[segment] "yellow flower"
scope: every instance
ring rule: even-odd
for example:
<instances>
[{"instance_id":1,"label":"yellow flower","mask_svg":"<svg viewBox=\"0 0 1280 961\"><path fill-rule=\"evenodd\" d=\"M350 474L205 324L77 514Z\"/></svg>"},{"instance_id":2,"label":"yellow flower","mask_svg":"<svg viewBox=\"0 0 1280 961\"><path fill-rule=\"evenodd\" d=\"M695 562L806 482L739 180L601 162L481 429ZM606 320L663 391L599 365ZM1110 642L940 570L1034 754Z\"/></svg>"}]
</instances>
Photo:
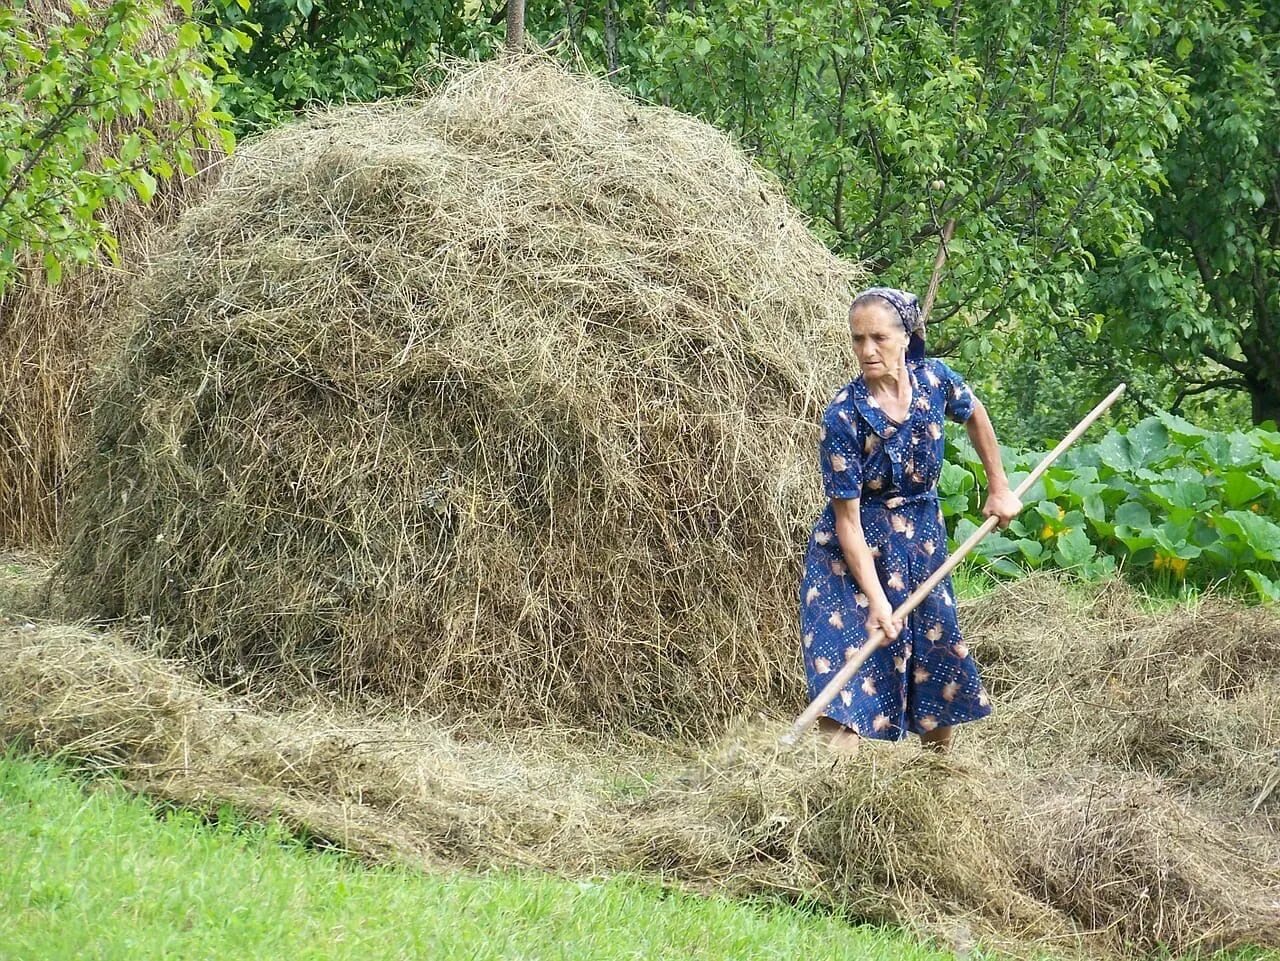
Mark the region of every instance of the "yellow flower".
<instances>
[{"instance_id":1,"label":"yellow flower","mask_svg":"<svg viewBox=\"0 0 1280 961\"><path fill-rule=\"evenodd\" d=\"M1169 561L1169 568L1179 579L1183 578L1188 565L1188 560L1181 558L1171 558Z\"/></svg>"},{"instance_id":2,"label":"yellow flower","mask_svg":"<svg viewBox=\"0 0 1280 961\"><path fill-rule=\"evenodd\" d=\"M1250 505L1249 510L1257 514L1261 514L1262 510L1261 505L1255 502Z\"/></svg>"},{"instance_id":3,"label":"yellow flower","mask_svg":"<svg viewBox=\"0 0 1280 961\"><path fill-rule=\"evenodd\" d=\"M1040 535L1042 540L1049 540L1053 535L1053 528L1047 524L1043 528Z\"/></svg>"},{"instance_id":4,"label":"yellow flower","mask_svg":"<svg viewBox=\"0 0 1280 961\"><path fill-rule=\"evenodd\" d=\"M1059 506L1058 509L1058 518L1061 519L1065 517L1065 510Z\"/></svg>"},{"instance_id":5,"label":"yellow flower","mask_svg":"<svg viewBox=\"0 0 1280 961\"><path fill-rule=\"evenodd\" d=\"M1153 562L1153 568L1157 571L1164 569L1168 563L1168 559L1164 554L1157 553Z\"/></svg>"}]
</instances>

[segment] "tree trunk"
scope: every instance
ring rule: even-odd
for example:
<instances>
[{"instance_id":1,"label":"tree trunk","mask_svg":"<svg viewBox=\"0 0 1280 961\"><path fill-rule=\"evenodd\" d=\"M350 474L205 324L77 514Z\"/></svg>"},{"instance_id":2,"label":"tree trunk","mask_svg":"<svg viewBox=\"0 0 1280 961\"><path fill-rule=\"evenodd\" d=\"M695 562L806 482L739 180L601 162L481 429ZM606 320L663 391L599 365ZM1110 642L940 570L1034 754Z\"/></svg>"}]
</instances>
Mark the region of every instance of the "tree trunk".
<instances>
[{"instance_id":1,"label":"tree trunk","mask_svg":"<svg viewBox=\"0 0 1280 961\"><path fill-rule=\"evenodd\" d=\"M604 29L606 60L609 73L615 73L619 67L617 8L616 0L606 0L604 8Z\"/></svg>"},{"instance_id":2,"label":"tree trunk","mask_svg":"<svg viewBox=\"0 0 1280 961\"><path fill-rule=\"evenodd\" d=\"M564 6L566 25L571 45L575 51L581 47L581 41L577 21L574 14L574 6L572 0L565 0Z\"/></svg>"},{"instance_id":3,"label":"tree trunk","mask_svg":"<svg viewBox=\"0 0 1280 961\"><path fill-rule=\"evenodd\" d=\"M1249 369L1244 375L1252 398L1252 421L1256 425L1268 420L1280 424L1280 315L1274 294L1275 278L1262 266L1260 255L1255 265L1252 281L1254 297L1252 325L1245 330L1240 338L1242 352Z\"/></svg>"},{"instance_id":4,"label":"tree trunk","mask_svg":"<svg viewBox=\"0 0 1280 961\"><path fill-rule=\"evenodd\" d=\"M508 0L507 8L506 27L505 55L509 57L519 56L525 49L524 31L525 11L525 0Z\"/></svg>"},{"instance_id":5,"label":"tree trunk","mask_svg":"<svg viewBox=\"0 0 1280 961\"><path fill-rule=\"evenodd\" d=\"M1260 389L1255 389L1252 394L1252 418L1255 425L1268 421L1280 426L1280 391L1274 390L1268 391Z\"/></svg>"},{"instance_id":6,"label":"tree trunk","mask_svg":"<svg viewBox=\"0 0 1280 961\"><path fill-rule=\"evenodd\" d=\"M1272 345L1262 344L1260 337L1252 340L1243 340L1244 354L1250 369L1244 376L1252 402L1252 421L1256 425L1268 420L1280 425L1280 343Z\"/></svg>"}]
</instances>

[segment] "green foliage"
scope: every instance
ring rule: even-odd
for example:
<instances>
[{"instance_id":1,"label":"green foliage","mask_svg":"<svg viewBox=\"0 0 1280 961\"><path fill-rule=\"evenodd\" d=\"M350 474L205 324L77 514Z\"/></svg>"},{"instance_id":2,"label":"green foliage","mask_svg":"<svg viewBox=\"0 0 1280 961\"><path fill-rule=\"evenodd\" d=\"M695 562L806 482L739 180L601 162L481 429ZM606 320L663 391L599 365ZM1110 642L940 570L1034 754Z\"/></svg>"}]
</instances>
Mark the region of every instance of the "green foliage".
<instances>
[{"instance_id":1,"label":"green foliage","mask_svg":"<svg viewBox=\"0 0 1280 961\"><path fill-rule=\"evenodd\" d=\"M68 265L89 262L101 248L115 256L115 237L104 215L110 203L134 198L149 203L160 181L180 172L194 174L197 152L219 140L229 149L230 136L221 125L229 117L218 110L214 70L225 66L228 47L246 47L249 38L239 31L220 31L216 36L185 19L172 24L172 39L161 50L153 35L157 23L169 23L178 8L165 0L117 0L106 5L70 0L66 15L44 14L45 22L37 22L24 2L0 9L0 186L0 293L12 279L23 254L42 264L49 281L57 282ZM189 18L192 0L183 0L181 13Z\"/></svg>"},{"instance_id":2,"label":"green foliage","mask_svg":"<svg viewBox=\"0 0 1280 961\"><path fill-rule=\"evenodd\" d=\"M972 367L968 380L983 399L999 429L1000 437L1015 448L1051 447L1122 380L1129 388L1108 414L1108 420L1116 426L1128 427L1160 410L1170 410L1195 423L1211 427L1231 426L1251 423L1249 398L1241 393L1209 391L1183 395L1183 389L1199 375L1209 377L1210 361L1177 369L1151 365L1139 357L1144 341L1125 342L1106 332L1095 340L1082 331L1042 331L1039 337L1027 337Z\"/></svg>"},{"instance_id":3,"label":"green foliage","mask_svg":"<svg viewBox=\"0 0 1280 961\"><path fill-rule=\"evenodd\" d=\"M926 0L869 8L829 0L803 4L734 0L690 13L673 5L665 18L655 18L628 81L639 92L701 115L735 134L775 171L818 230L838 251L867 263L879 281L923 291L931 272L941 223L956 218L947 281L935 310L935 342L973 363L1021 332L1020 318L1094 332L1097 320L1076 302L1099 250L1123 250L1137 238L1145 219L1143 200L1163 180L1159 156L1178 126L1184 85L1149 54L1155 4L1090 2L1060 5L1057 16L1046 18L1043 4L1004 0L942 5Z\"/></svg>"},{"instance_id":4,"label":"green foliage","mask_svg":"<svg viewBox=\"0 0 1280 961\"><path fill-rule=\"evenodd\" d=\"M1023 498L1026 508L1005 532L992 533L974 552L986 567L1002 576L1018 576L1028 569L1054 567L1093 577L1109 574L1121 565L1127 572L1171 583L1190 578L1201 585L1224 580L1265 600L1280 600L1280 432L1257 428L1250 431L1213 432L1168 413L1146 418L1126 431L1112 430L1100 442L1068 451ZM962 440L955 445L940 482L944 513L955 522L955 538L960 541L982 522L980 488L986 476L972 447ZM1042 459L1042 454L1004 451L1015 486Z\"/></svg>"},{"instance_id":5,"label":"green foliage","mask_svg":"<svg viewBox=\"0 0 1280 961\"><path fill-rule=\"evenodd\" d=\"M214 29L229 28L258 34L254 44L233 54L237 82L224 91L227 106L241 129L250 130L275 125L310 104L367 101L407 92L423 82L435 79L442 62L453 55L487 59L501 46L502 30L487 20L478 4L439 0L257 0L242 10L224 3L205 12L206 19Z\"/></svg>"},{"instance_id":6,"label":"green foliage","mask_svg":"<svg viewBox=\"0 0 1280 961\"><path fill-rule=\"evenodd\" d=\"M1163 159L1168 185L1146 201L1151 217L1141 242L1102 261L1089 295L1116 343L1126 345L1132 361L1160 371L1180 388L1173 402L1210 386L1244 391L1251 399L1253 422L1280 419L1280 5L1243 0L1165 0L1160 32L1153 39L1158 54L1188 76L1187 116Z\"/></svg>"},{"instance_id":7,"label":"green foliage","mask_svg":"<svg viewBox=\"0 0 1280 961\"><path fill-rule=\"evenodd\" d=\"M922 290L930 274L939 226L954 216L958 225L931 333L935 353L959 358L998 409L1017 413L1029 440L1060 433L1058 412L1077 409L1103 385L1128 380L1137 413L1166 407L1206 422L1280 417L1280 285L1275 274L1280 146L1280 8L1253 0L1093 0L1049 6L1029 0L913 1L873 7L822 0L796 5L774 0L614 0L604 3L531 4L527 17L531 40L648 98L700 116L730 132L774 171L819 233L843 254L865 261L878 280ZM222 4L210 8L210 23L243 28L246 15L264 27L251 50L235 50L232 63L244 82L225 91L241 129L273 123L308 104L395 95L436 77L449 58L486 58L500 49L504 30L499 3L395 0L259 0L249 15ZM1213 386L1250 390L1254 406L1225 399Z\"/></svg>"}]
</instances>

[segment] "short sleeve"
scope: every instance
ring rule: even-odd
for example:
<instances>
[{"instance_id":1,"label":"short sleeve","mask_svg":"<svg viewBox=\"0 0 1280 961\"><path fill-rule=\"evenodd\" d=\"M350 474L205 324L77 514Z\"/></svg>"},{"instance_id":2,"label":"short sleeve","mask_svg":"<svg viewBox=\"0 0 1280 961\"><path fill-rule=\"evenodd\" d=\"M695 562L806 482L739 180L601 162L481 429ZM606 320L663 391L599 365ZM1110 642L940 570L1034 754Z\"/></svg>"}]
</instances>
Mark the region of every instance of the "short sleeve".
<instances>
[{"instance_id":1,"label":"short sleeve","mask_svg":"<svg viewBox=\"0 0 1280 961\"><path fill-rule=\"evenodd\" d=\"M977 402L976 397L960 375L943 362L936 359L932 361L936 373L939 377L944 398L944 410L947 417L957 423L964 423L971 417Z\"/></svg>"},{"instance_id":2,"label":"short sleeve","mask_svg":"<svg viewBox=\"0 0 1280 961\"><path fill-rule=\"evenodd\" d=\"M860 444L856 425L846 410L831 408L824 417L819 449L819 457L824 491L830 499L856 499L860 497L862 480L862 467L860 457Z\"/></svg>"}]
</instances>

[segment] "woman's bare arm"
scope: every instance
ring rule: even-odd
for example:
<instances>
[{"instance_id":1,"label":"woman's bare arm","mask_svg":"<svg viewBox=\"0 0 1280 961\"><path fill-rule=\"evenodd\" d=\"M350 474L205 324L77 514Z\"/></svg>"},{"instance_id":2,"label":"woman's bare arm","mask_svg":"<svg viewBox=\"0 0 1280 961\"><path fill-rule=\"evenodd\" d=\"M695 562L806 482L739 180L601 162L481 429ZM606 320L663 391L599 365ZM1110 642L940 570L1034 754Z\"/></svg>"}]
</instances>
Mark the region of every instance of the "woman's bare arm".
<instances>
[{"instance_id":1,"label":"woman's bare arm","mask_svg":"<svg viewBox=\"0 0 1280 961\"><path fill-rule=\"evenodd\" d=\"M982 512L985 517L997 517L1001 528L1007 527L1010 522L1022 510L1022 501L1012 493L1002 464L999 446L992 423L984 405L976 401L972 413L965 423L967 433L984 467L988 483L988 496Z\"/></svg>"}]
</instances>

